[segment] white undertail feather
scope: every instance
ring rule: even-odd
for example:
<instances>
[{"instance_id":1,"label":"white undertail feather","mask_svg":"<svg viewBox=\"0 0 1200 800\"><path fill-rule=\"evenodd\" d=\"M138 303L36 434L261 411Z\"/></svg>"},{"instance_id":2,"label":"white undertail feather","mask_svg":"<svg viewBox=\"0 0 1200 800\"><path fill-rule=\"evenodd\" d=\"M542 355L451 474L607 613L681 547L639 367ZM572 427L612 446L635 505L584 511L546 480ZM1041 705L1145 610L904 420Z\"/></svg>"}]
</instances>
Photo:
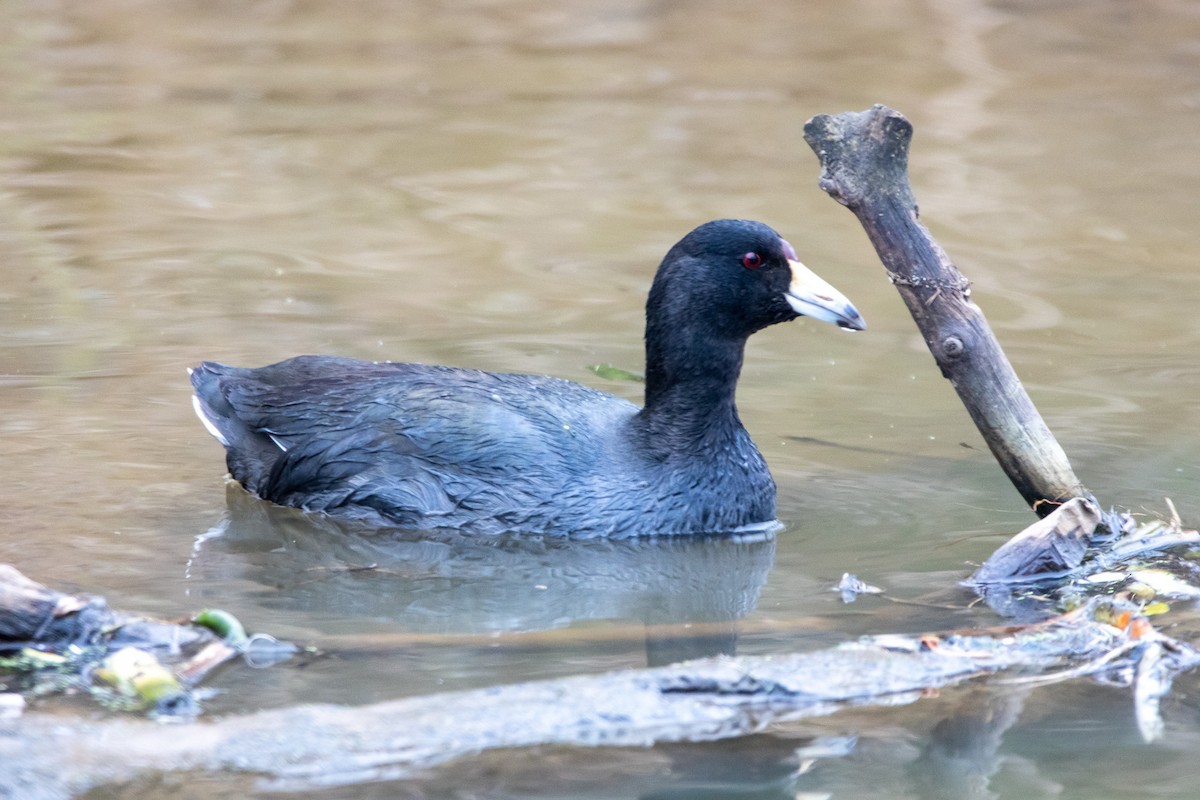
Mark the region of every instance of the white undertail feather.
<instances>
[{"instance_id":1,"label":"white undertail feather","mask_svg":"<svg viewBox=\"0 0 1200 800\"><path fill-rule=\"evenodd\" d=\"M230 443L205 413L198 396L192 395L192 404L196 414L208 432L224 446L228 447Z\"/></svg>"}]
</instances>

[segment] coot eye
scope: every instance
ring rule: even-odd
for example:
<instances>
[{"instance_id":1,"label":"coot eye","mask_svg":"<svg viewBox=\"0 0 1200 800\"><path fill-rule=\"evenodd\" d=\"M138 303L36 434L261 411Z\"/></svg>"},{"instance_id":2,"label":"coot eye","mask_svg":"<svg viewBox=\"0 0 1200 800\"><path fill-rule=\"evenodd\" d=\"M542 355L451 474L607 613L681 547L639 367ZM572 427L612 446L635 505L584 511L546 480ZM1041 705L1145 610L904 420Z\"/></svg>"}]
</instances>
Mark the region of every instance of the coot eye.
<instances>
[{"instance_id":1,"label":"coot eye","mask_svg":"<svg viewBox=\"0 0 1200 800\"><path fill-rule=\"evenodd\" d=\"M756 252L748 252L743 256L742 261L743 265L748 269L757 269L762 265L763 261L762 257Z\"/></svg>"}]
</instances>

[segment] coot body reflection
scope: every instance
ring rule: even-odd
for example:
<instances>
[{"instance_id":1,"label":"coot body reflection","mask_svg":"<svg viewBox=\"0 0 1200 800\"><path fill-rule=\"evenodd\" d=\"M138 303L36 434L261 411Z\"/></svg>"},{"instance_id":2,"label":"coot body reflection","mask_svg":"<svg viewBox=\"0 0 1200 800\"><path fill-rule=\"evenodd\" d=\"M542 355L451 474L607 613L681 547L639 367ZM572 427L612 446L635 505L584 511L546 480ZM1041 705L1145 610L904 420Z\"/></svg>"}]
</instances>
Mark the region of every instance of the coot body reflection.
<instances>
[{"instance_id":1,"label":"coot body reflection","mask_svg":"<svg viewBox=\"0 0 1200 800\"><path fill-rule=\"evenodd\" d=\"M195 409L208 430L226 447L229 472L246 490L274 503L403 527L467 529L480 532L519 531L590 536L669 535L737 531L775 521L775 486L764 460L739 419L733 398L748 336L764 327L805 315L859 331L866 325L846 297L799 263L792 247L766 224L722 219L698 227L670 249L659 267L646 304L646 388L643 408L611 395L558 378L323 356L302 356L261 368L236 368L206 361L191 371Z\"/></svg>"}]
</instances>

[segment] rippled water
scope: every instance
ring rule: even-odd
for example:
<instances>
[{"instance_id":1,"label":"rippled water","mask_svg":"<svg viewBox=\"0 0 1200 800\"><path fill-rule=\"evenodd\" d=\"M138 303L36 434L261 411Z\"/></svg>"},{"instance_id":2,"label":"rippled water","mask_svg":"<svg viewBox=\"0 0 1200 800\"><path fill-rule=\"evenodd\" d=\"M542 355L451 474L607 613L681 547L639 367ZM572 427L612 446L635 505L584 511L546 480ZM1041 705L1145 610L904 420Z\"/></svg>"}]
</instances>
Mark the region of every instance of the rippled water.
<instances>
[{"instance_id":1,"label":"rippled water","mask_svg":"<svg viewBox=\"0 0 1200 800\"><path fill-rule=\"evenodd\" d=\"M342 653L305 669L222 672L211 715L317 699L347 703L644 664L699 652L767 653L821 646L865 633L993 622L985 610L958 613L864 600L844 608L827 588L846 570L909 599L948 589L1029 518L936 369L853 217L816 188L817 163L800 137L808 116L889 103L915 122L911 172L924 219L969 278L1005 348L1084 481L1107 503L1162 511L1169 495L1193 526L1200 517L1198 189L1200 185L1200 9L1188 2L927 2L565 3L30 2L0 4L0 109L0 430L5 468L0 556L45 583L106 595L114 606L169 615L216 603L258 628ZM641 370L642 299L661 253L695 224L723 215L762 218L791 240L804 260L855 300L871 329L855 337L809 321L777 327L752 340L738 407L776 474L783 531L771 542L592 543L394 540L347 536L225 492L221 449L192 417L185 368L203 357L251 365L310 351L560 375L638 399L639 385L597 378L589 364ZM763 738L696 748L601 752L545 751L472 759L418 782L345 794L628 797L713 789L860 797L936 797L916 759L937 721L971 700L966 692L906 709L835 718ZM1167 708L1167 742L1148 749L1138 743L1127 692L1084 684L1041 690L1000 744L989 788L970 797L1192 797L1197 716L1190 677ZM781 755L811 734L859 734L858 749L795 780ZM703 623L705 636L681 642L678 624ZM114 793L167 796L153 785ZM380 573L345 572L362 563L382 563Z\"/></svg>"}]
</instances>

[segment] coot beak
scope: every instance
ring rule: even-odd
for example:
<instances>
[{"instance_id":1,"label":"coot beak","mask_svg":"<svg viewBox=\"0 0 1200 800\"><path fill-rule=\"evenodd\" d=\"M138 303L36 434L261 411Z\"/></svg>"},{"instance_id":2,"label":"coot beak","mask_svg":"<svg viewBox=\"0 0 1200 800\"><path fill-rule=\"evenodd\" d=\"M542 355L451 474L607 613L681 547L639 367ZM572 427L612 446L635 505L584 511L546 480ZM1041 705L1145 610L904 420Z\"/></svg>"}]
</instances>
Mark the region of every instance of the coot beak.
<instances>
[{"instance_id":1,"label":"coot beak","mask_svg":"<svg viewBox=\"0 0 1200 800\"><path fill-rule=\"evenodd\" d=\"M799 261L788 259L793 276L784 298L797 314L832 323L846 330L860 331L866 328L865 322L851 301Z\"/></svg>"}]
</instances>

